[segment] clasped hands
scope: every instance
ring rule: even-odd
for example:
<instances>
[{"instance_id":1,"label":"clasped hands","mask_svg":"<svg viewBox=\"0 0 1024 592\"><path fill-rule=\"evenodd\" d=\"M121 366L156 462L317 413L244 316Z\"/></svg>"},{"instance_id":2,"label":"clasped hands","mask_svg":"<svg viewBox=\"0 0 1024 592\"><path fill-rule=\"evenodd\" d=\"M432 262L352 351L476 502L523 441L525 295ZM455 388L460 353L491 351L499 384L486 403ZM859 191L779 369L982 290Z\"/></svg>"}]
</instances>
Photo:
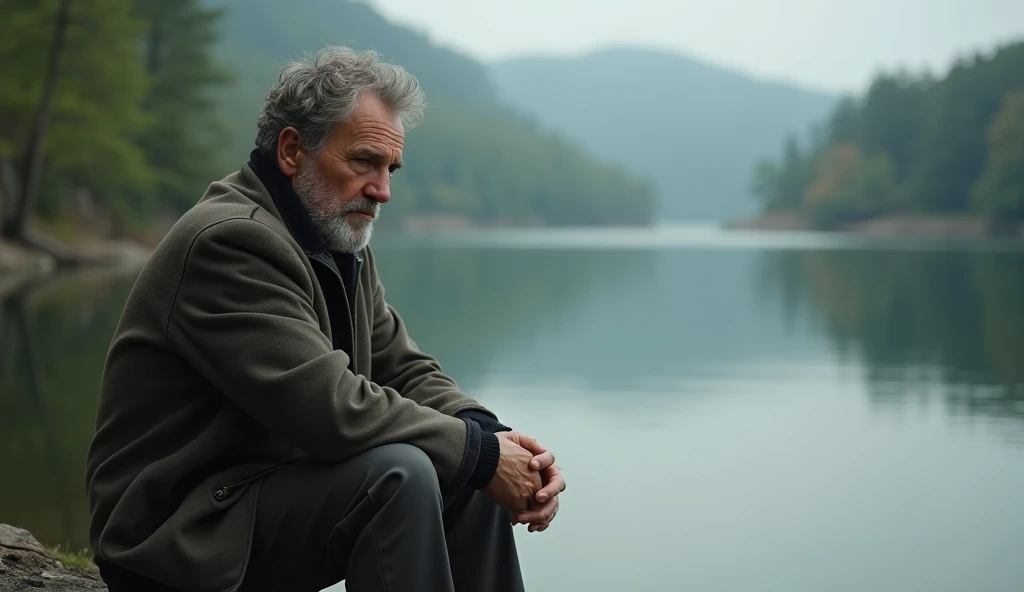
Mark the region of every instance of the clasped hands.
<instances>
[{"instance_id":1,"label":"clasped hands","mask_svg":"<svg viewBox=\"0 0 1024 592\"><path fill-rule=\"evenodd\" d=\"M548 528L557 513L559 504L558 495L565 490L566 486L552 452L545 449L532 437L514 431L496 433L500 448L500 455L497 469L494 476L483 491L491 499L508 512L511 524L529 524L528 532L542 532Z\"/></svg>"}]
</instances>

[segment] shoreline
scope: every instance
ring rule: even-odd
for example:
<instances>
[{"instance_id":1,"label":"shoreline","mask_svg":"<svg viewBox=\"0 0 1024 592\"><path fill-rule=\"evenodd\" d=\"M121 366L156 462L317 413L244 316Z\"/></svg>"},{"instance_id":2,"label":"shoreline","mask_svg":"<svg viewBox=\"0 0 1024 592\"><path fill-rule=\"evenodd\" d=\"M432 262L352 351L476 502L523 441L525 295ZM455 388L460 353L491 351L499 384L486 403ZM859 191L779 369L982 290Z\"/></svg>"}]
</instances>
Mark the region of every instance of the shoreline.
<instances>
[{"instance_id":1,"label":"shoreline","mask_svg":"<svg viewBox=\"0 0 1024 592\"><path fill-rule=\"evenodd\" d=\"M831 233L850 233L868 236L891 237L968 238L1015 238L1024 239L1024 223L1007 229L995 230L986 218L979 216L943 216L916 214L900 214L888 215L842 224L830 229L823 229L816 226L808 216L796 213L781 212L763 214L723 222L723 228L731 230L774 231L815 231Z\"/></svg>"},{"instance_id":2,"label":"shoreline","mask_svg":"<svg viewBox=\"0 0 1024 592\"><path fill-rule=\"evenodd\" d=\"M134 241L97 239L63 245L63 249L70 255L70 261L61 262L54 255L0 238L0 280L10 281L12 277L27 279L47 277L65 271L94 268L130 270L141 267L153 250Z\"/></svg>"},{"instance_id":3,"label":"shoreline","mask_svg":"<svg viewBox=\"0 0 1024 592\"><path fill-rule=\"evenodd\" d=\"M27 531L7 524L0 523L0 592L42 589L57 592L106 592L107 588L87 552L77 553L66 553L46 548Z\"/></svg>"},{"instance_id":4,"label":"shoreline","mask_svg":"<svg viewBox=\"0 0 1024 592\"><path fill-rule=\"evenodd\" d=\"M806 232L841 233L890 238L999 238L1024 239L1024 223L997 231L982 216L942 216L911 214L888 215L844 224L829 229L817 228L807 215L789 212L777 212L721 221L715 226L725 230L765 232ZM87 269L121 270L128 271L140 269L154 251L152 247L136 241L90 238L69 243L63 246L71 255L71 262L62 262L52 255L0 238L0 289L57 275L64 272ZM481 223L458 217L437 217L429 219L422 218L396 227L382 227L377 231L387 236L412 237L424 235L493 230L594 229L613 227L656 228L660 221L622 226L607 224L564 227L532 223L519 224L503 223Z\"/></svg>"}]
</instances>

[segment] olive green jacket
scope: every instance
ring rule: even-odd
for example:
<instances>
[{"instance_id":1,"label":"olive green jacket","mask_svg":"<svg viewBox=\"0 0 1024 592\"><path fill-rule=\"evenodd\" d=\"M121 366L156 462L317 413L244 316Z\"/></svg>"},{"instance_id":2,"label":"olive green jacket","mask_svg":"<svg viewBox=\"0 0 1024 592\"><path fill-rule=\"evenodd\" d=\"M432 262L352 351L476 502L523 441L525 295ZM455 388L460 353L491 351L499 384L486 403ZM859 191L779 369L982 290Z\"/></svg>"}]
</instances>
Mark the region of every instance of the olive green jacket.
<instances>
[{"instance_id":1,"label":"olive green jacket","mask_svg":"<svg viewBox=\"0 0 1024 592\"><path fill-rule=\"evenodd\" d=\"M319 255L300 247L260 178L247 166L211 186L200 202L178 221L150 258L134 285L111 344L103 376L94 437L89 450L86 477L91 516L90 540L96 557L175 588L199 592L225 592L238 587L248 559L260 477L299 458L310 457L336 463L382 443L407 442L420 448L431 458L443 487L462 488L477 462L480 438L477 423L453 417L459 411L484 408L458 390L433 359L418 350L397 314L388 304L369 249L362 251L350 327L336 329L351 334L351 355L333 347L328 305L312 263Z\"/></svg>"}]
</instances>

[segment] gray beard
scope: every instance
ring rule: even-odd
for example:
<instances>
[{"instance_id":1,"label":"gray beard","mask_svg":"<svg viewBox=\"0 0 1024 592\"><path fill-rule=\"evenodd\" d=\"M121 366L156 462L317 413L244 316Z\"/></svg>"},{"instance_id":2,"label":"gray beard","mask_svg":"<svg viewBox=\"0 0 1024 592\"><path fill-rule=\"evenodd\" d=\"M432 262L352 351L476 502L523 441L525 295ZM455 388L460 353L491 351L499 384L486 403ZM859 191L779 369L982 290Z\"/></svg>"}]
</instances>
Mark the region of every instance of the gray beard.
<instances>
[{"instance_id":1,"label":"gray beard","mask_svg":"<svg viewBox=\"0 0 1024 592\"><path fill-rule=\"evenodd\" d=\"M324 210L324 205L336 201L337 197L329 188L312 163L308 163L294 178L294 190L305 207L318 231L331 250L347 253L355 253L363 249L369 244L375 223L380 211L379 204L370 198L360 197L344 204L337 212L329 213ZM353 221L346 215L356 211L372 211L375 215L372 221Z\"/></svg>"}]
</instances>

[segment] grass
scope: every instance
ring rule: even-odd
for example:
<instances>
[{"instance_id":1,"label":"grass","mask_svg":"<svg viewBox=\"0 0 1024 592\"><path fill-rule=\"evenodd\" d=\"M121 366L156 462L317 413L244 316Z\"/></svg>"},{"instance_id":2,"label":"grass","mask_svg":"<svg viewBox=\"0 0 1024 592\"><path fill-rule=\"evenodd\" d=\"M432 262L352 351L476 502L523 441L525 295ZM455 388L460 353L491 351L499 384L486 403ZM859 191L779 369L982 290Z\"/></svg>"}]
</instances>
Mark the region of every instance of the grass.
<instances>
[{"instance_id":1,"label":"grass","mask_svg":"<svg viewBox=\"0 0 1024 592\"><path fill-rule=\"evenodd\" d=\"M84 550L74 551L59 546L50 549L57 557L61 562L70 567L88 570L93 570L97 569L92 560L92 553L88 550Z\"/></svg>"}]
</instances>

